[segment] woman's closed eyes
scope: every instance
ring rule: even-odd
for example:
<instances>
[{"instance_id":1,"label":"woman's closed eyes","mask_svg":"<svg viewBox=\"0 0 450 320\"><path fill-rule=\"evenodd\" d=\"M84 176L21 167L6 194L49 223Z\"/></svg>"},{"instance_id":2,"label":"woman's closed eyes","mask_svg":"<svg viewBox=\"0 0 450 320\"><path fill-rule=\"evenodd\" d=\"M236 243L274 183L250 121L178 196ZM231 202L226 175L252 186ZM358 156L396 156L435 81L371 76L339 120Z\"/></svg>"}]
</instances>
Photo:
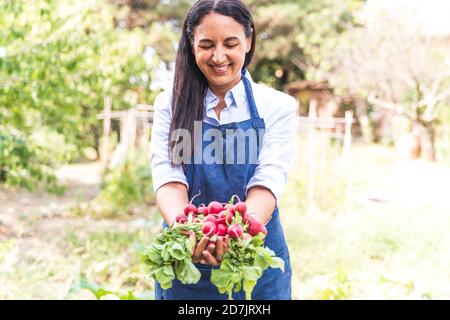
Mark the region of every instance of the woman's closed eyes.
<instances>
[{"instance_id":1,"label":"woman's closed eyes","mask_svg":"<svg viewBox=\"0 0 450 320\"><path fill-rule=\"evenodd\" d=\"M210 49L214 47L216 45L200 45L199 48L206 49ZM237 43L233 44L225 44L224 46L231 49L232 48L236 47L240 44L236 44Z\"/></svg>"}]
</instances>

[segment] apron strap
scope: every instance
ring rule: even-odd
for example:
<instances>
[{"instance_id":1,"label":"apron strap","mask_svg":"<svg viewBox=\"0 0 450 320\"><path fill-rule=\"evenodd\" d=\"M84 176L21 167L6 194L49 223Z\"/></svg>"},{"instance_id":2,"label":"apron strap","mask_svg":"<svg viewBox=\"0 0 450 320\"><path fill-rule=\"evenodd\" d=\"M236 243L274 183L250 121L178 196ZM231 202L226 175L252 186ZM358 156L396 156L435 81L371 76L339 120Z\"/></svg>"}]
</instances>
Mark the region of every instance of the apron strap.
<instances>
[{"instance_id":1,"label":"apron strap","mask_svg":"<svg viewBox=\"0 0 450 320\"><path fill-rule=\"evenodd\" d=\"M253 119L258 119L260 118L259 114L257 110L256 104L254 99L253 92L250 81L249 81L245 75L246 74L246 70L244 67L242 70L242 78L245 88L247 98L250 109L251 117Z\"/></svg>"}]
</instances>

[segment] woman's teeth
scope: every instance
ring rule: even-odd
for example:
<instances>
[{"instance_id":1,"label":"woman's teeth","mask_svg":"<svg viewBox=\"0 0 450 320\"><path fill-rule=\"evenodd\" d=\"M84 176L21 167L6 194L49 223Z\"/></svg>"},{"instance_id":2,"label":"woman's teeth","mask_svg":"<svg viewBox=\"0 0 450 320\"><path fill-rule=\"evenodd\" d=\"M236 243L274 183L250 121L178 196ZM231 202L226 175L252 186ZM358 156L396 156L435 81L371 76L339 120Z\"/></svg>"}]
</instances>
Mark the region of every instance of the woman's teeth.
<instances>
[{"instance_id":1,"label":"woman's teeth","mask_svg":"<svg viewBox=\"0 0 450 320\"><path fill-rule=\"evenodd\" d=\"M224 72L228 69L229 65L225 65L223 66L212 66L215 71L220 72Z\"/></svg>"}]
</instances>

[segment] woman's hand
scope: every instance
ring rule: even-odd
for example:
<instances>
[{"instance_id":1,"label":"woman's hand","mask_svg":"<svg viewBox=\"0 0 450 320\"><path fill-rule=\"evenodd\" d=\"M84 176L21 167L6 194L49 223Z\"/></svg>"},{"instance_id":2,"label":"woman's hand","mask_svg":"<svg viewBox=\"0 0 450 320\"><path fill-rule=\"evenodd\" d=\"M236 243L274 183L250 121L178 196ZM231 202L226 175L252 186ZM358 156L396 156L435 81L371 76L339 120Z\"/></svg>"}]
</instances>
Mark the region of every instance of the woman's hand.
<instances>
[{"instance_id":1,"label":"woman's hand","mask_svg":"<svg viewBox=\"0 0 450 320\"><path fill-rule=\"evenodd\" d=\"M183 183L177 182L168 182L159 188L156 193L156 200L158 208L163 218L167 225L172 226L178 213L182 212L185 205L189 202L188 198L187 187Z\"/></svg>"},{"instance_id":2,"label":"woman's hand","mask_svg":"<svg viewBox=\"0 0 450 320\"><path fill-rule=\"evenodd\" d=\"M223 257L223 256L226 252L228 247L228 243L227 242L228 238L220 237L218 237L215 244L210 244L207 249L202 252L203 253L204 261L200 263L205 263L214 266L219 266L222 261Z\"/></svg>"},{"instance_id":3,"label":"woman's hand","mask_svg":"<svg viewBox=\"0 0 450 320\"><path fill-rule=\"evenodd\" d=\"M219 266L227 249L227 239L222 237L218 237L217 242L209 244L209 237L205 236L197 243L199 244L193 246L192 251L192 261L195 263L205 264L208 265L215 266ZM195 241L195 234L191 233L190 237Z\"/></svg>"}]
</instances>

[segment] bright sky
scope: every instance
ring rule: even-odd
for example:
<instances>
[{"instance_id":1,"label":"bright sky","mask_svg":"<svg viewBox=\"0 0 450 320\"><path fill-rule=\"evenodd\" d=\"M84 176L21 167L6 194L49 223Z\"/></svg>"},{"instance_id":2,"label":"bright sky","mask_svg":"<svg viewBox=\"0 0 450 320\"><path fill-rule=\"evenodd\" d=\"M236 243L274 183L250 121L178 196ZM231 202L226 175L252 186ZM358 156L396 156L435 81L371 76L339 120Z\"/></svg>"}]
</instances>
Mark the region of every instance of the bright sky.
<instances>
[{"instance_id":1,"label":"bright sky","mask_svg":"<svg viewBox=\"0 0 450 320\"><path fill-rule=\"evenodd\" d=\"M409 14L414 13L413 15L422 23L425 32L435 35L450 35L450 0L367 0L367 8L373 7L382 8L393 12Z\"/></svg>"}]
</instances>

